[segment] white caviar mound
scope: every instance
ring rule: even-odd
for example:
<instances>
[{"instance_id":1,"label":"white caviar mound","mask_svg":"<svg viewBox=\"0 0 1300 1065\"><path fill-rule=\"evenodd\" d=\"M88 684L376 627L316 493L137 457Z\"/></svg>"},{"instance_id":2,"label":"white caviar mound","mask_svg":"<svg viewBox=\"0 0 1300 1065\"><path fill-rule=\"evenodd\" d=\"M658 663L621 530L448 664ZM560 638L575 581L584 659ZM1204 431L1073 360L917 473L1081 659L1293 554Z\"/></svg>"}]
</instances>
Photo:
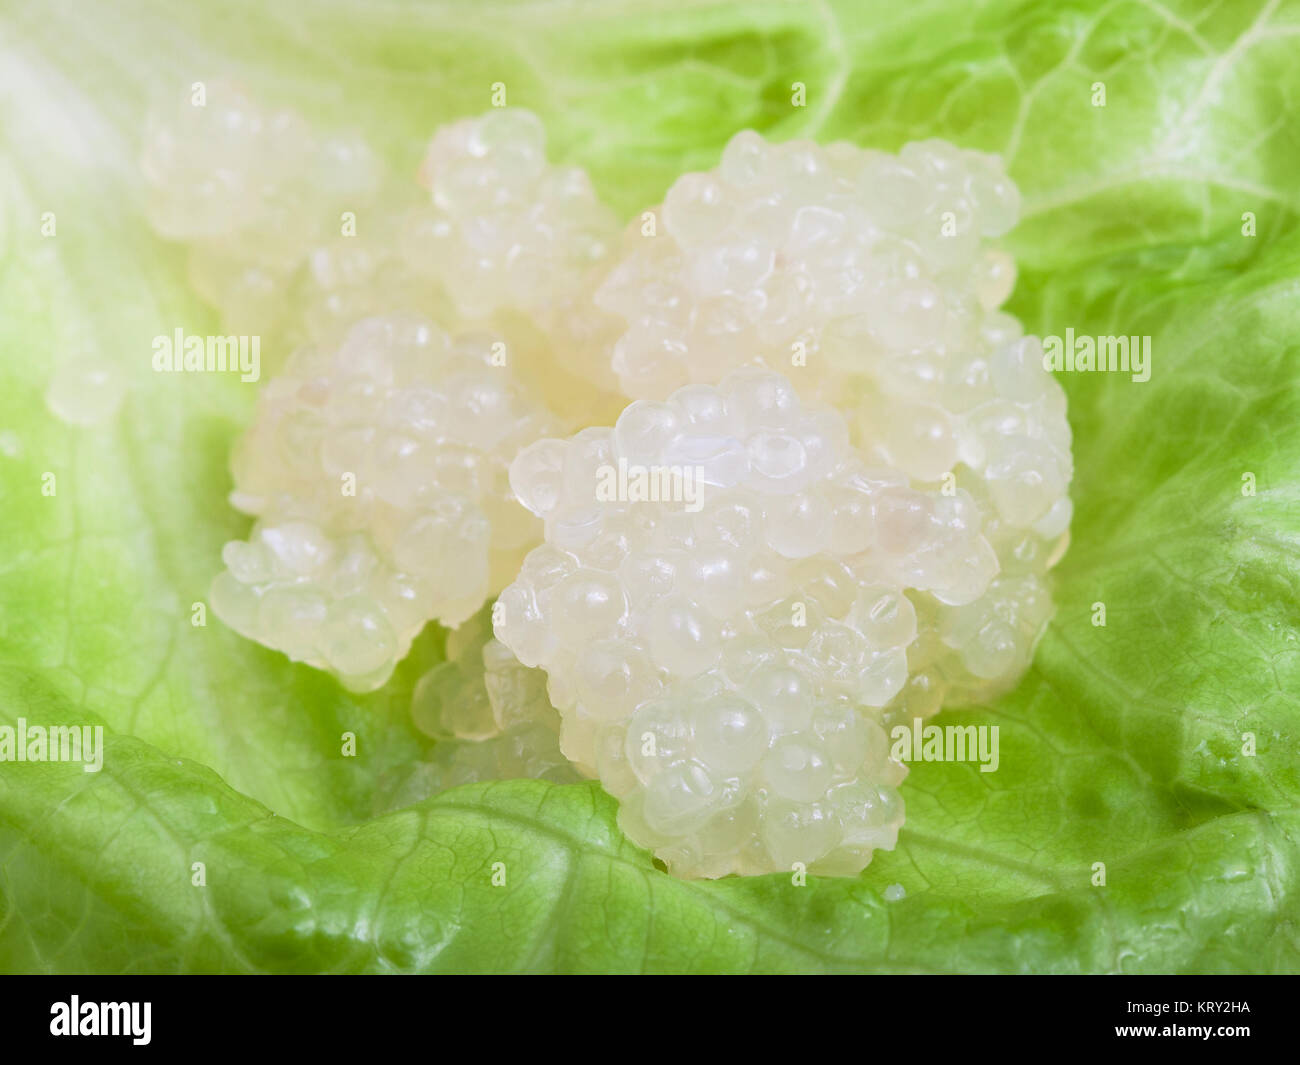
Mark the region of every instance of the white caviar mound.
<instances>
[{"instance_id":1,"label":"white caviar mound","mask_svg":"<svg viewBox=\"0 0 1300 1065\"><path fill-rule=\"evenodd\" d=\"M904 811L896 789L906 769L892 759L882 722L889 707L908 697L910 647L917 638L918 610L912 600L971 603L984 593L998 568L972 499L912 489L902 475L866 466L849 444L845 421L834 410L806 407L781 375L749 369L728 376L720 386L688 385L665 402L639 401L626 408L613 429L588 429L568 441L543 440L521 453L510 469L518 499L546 521L546 543L529 554L516 581L499 596L497 636L525 664L547 670L551 699L563 718L561 750L621 801L620 825L682 876L788 871L794 861L823 873L857 873L875 848L893 848Z\"/></svg>"},{"instance_id":2,"label":"white caviar mound","mask_svg":"<svg viewBox=\"0 0 1300 1065\"><path fill-rule=\"evenodd\" d=\"M842 403L845 381L869 369L872 357L919 363L931 362L970 355L984 314L1006 300L1014 284L1014 262L987 241L1010 230L1019 212L1019 194L997 158L936 140L910 143L896 156L839 143L823 147L805 140L771 145L754 131L743 131L730 140L715 171L682 175L667 192L652 235L640 224L627 230L624 253L595 296L599 305L626 323L611 355L624 392L635 398L661 399L684 383L714 383L730 370L753 362L796 375L800 390ZM855 328L854 343L846 349L838 338L845 325Z\"/></svg>"},{"instance_id":3,"label":"white caviar mound","mask_svg":"<svg viewBox=\"0 0 1300 1065\"><path fill-rule=\"evenodd\" d=\"M424 674L418 681L412 699L412 717L419 730L438 740L432 756L422 767L421 784L429 794L472 782L521 778L547 779L564 784L582 779L559 749L560 718L547 697L545 672L523 666L493 635L488 613L484 610L448 635L445 660Z\"/></svg>"},{"instance_id":4,"label":"white caviar mound","mask_svg":"<svg viewBox=\"0 0 1300 1065\"><path fill-rule=\"evenodd\" d=\"M260 336L265 364L276 368L285 352L305 343L336 346L356 320L373 315L416 312L455 328L490 328L502 334L514 360L552 406L578 427L616 389L607 354L619 321L596 310L591 295L618 242L618 222L596 197L584 170L547 163L541 122L528 110L498 109L438 129L417 180L397 181L362 137L352 134L322 136L292 111L262 107L229 82L213 82L201 107L186 96L150 113L142 157L149 218L161 235L188 243L188 273L197 292L221 311L225 333Z\"/></svg>"},{"instance_id":5,"label":"white caviar mound","mask_svg":"<svg viewBox=\"0 0 1300 1065\"><path fill-rule=\"evenodd\" d=\"M442 284L465 316L486 317L498 312L524 313L563 346L571 363L565 370L599 376L598 384L613 386L606 353L618 322L598 313L590 296L619 239L619 223L611 211L598 200L586 172L577 167L552 165L547 162L544 128L538 116L526 110L505 107L440 128L431 142L421 172L432 202L408 215L400 241L404 256L417 272Z\"/></svg>"},{"instance_id":6,"label":"white caviar mound","mask_svg":"<svg viewBox=\"0 0 1300 1065\"><path fill-rule=\"evenodd\" d=\"M234 449L232 504L257 518L249 540L229 542L222 553L226 568L212 586L213 609L231 628L292 658L334 672L349 689L370 690L382 685L424 624L433 619L453 627L469 617L516 572L522 553L538 539L537 523L514 502L507 466L520 448L552 430L556 421L516 383L509 367L493 363L491 334L451 335L419 316L392 315L358 322L338 349L302 348L260 394L253 423Z\"/></svg>"},{"instance_id":7,"label":"white caviar mound","mask_svg":"<svg viewBox=\"0 0 1300 1065\"><path fill-rule=\"evenodd\" d=\"M932 482L960 465L983 480L1003 522L1053 542L1069 525L1070 436L1063 390L1042 365L1042 345L999 307L1012 291L1015 275L1013 259L991 243L1016 223L1020 196L998 158L937 141L910 143L896 156L839 143L824 148L803 140L775 146L750 130L731 139L716 170L681 177L666 194L654 237L630 229L625 254L597 291L596 302L625 322L610 356L627 395L658 400L686 382L712 383L740 365L756 363L789 375L801 394L830 401L848 417L853 440L871 460L899 469L915 481Z\"/></svg>"},{"instance_id":8,"label":"white caviar mound","mask_svg":"<svg viewBox=\"0 0 1300 1065\"><path fill-rule=\"evenodd\" d=\"M294 240L270 240L269 244L303 243L321 234L323 221L318 210L373 199L383 180L383 170L372 151L358 135L320 138L298 114L286 109L267 109L250 98L238 85L214 81L199 105L191 97L178 95L148 115L141 164L149 193L144 206L155 229L173 239L193 240L239 232Z\"/></svg>"},{"instance_id":9,"label":"white caviar mound","mask_svg":"<svg viewBox=\"0 0 1300 1065\"><path fill-rule=\"evenodd\" d=\"M226 331L291 341L340 339L338 330L352 321L323 321L331 309L343 318L356 303L366 303L354 317L382 310L426 308L363 300L358 287L373 297L394 289L411 297L412 280L395 275L396 256L383 251L373 219L397 192L379 159L362 137L354 133L321 136L292 110L263 108L234 83L210 83L201 106L180 95L149 113L140 163L147 187L145 206L150 223L163 237L188 243L188 271L197 292L221 311ZM348 244L339 246L345 212L363 220Z\"/></svg>"},{"instance_id":10,"label":"white caviar mound","mask_svg":"<svg viewBox=\"0 0 1300 1065\"><path fill-rule=\"evenodd\" d=\"M364 692L383 685L427 621L451 626L446 659L417 682L412 719L437 745L406 779L405 792L513 776L596 777L619 801L622 828L682 876L789 871L851 876L897 840L905 766L890 757L892 727L1000 695L1023 675L1053 611L1046 574L1068 546L1072 460L1064 392L1043 366L1041 345L1001 308L1015 284L1015 263L996 243L1017 222L1020 196L998 158L933 140L906 145L896 156L843 144L770 144L754 131L734 136L715 170L681 176L658 207L622 232L582 170L548 161L542 123L528 111L500 108L437 130L416 180L395 180L361 136L323 136L290 112L255 105L236 85L213 83L202 108L185 98L150 118L142 159L149 217L161 235L188 243L189 276L232 334L260 336L266 382L232 460L234 505L256 519L248 540L228 543L210 595L215 612L235 630ZM497 591L494 639L484 605Z\"/></svg>"},{"instance_id":11,"label":"white caviar mound","mask_svg":"<svg viewBox=\"0 0 1300 1065\"><path fill-rule=\"evenodd\" d=\"M596 292L596 303L625 322L610 357L624 391L635 398L660 399L687 382L712 383L739 366L755 364L786 374L801 395L829 401L847 417L851 440L870 464L895 470L914 488L933 489L974 502L1000 570L985 594L971 604L917 602L922 629L910 656L918 666L936 666L948 679L914 702L926 711L991 698L1020 676L1051 608L1043 577L1067 547L1072 505L1067 493L1073 470L1064 391L1042 364L1042 345L1000 308L1015 283L1014 262L994 244L1018 219L1019 193L998 158L935 140L907 144L897 156L838 143L823 147L803 140L775 146L748 130L731 138L715 171L684 175L668 190L652 236L640 225L628 229L623 255Z\"/></svg>"}]
</instances>

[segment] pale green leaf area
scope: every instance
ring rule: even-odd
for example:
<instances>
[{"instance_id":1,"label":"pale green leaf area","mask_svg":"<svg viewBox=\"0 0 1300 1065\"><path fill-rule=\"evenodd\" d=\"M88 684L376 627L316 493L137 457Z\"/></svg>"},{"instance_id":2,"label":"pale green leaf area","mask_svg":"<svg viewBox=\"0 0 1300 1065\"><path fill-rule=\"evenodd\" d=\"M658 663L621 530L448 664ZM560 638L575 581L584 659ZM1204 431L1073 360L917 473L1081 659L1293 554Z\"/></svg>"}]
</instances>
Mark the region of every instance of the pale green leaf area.
<instances>
[{"instance_id":1,"label":"pale green leaf area","mask_svg":"<svg viewBox=\"0 0 1300 1065\"><path fill-rule=\"evenodd\" d=\"M761 2L488 3L34 2L3 1L0 28L0 723L103 724L108 748L100 774L73 764L0 763L0 970L45 972L568 971L1230 972L1300 970L1300 2ZM898 844L855 879L676 881L617 831L615 803L596 786L519 781L474 785L377 816L388 783L429 751L407 716L413 680L441 655L442 633L431 627L388 688L364 698L190 613L219 567L220 546L248 526L228 505L227 455L256 394L237 380L150 372L150 338L179 326L207 333L216 319L186 287L182 251L157 240L142 221L136 159L148 101L199 80L230 76L328 127L361 127L397 168L412 170L436 124L485 109L492 81L546 120L554 156L587 165L601 193L625 215L656 202L678 172L714 164L727 137L742 128L892 149L930 135L1005 154L1024 195L1024 220L1009 241L1022 269L1011 307L1034 333L1153 336L1152 379L1063 374L1075 439L1073 546L1056 572L1057 615L1024 682L999 703L940 717L1001 727L1001 765L917 763L903 788L909 815ZM73 357L115 366L131 385L119 414L102 428L77 429L51 416L42 398L55 365ZM341 757L343 732L357 734L358 757ZM56 213L57 237L40 235L42 213ZM805 83L807 106L791 107L792 83Z\"/></svg>"}]
</instances>

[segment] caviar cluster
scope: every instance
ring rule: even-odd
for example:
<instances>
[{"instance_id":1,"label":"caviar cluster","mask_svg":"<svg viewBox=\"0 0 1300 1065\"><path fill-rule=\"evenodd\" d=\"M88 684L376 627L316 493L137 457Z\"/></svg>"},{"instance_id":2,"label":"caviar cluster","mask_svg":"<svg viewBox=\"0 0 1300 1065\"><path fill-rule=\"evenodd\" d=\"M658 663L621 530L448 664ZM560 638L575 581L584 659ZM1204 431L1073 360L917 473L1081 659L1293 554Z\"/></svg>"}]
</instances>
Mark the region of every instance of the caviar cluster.
<instances>
[{"instance_id":1,"label":"caviar cluster","mask_svg":"<svg viewBox=\"0 0 1300 1065\"><path fill-rule=\"evenodd\" d=\"M430 760L423 766L422 785L429 793L480 780L539 778L566 783L582 779L559 749L560 717L547 698L545 672L522 665L504 645L493 637L489 611L482 611L448 635L445 660L424 674L416 685L412 706L414 722L421 731L439 741Z\"/></svg>"},{"instance_id":2,"label":"caviar cluster","mask_svg":"<svg viewBox=\"0 0 1300 1065\"><path fill-rule=\"evenodd\" d=\"M219 309L226 332L259 336L268 351L310 340L333 340L366 310L394 308L367 306L356 290L368 281L371 297L393 282L406 283L383 269L390 259L370 235L372 207L388 200L390 182L382 164L359 134L319 135L292 110L264 108L232 83L213 83L198 106L192 98L178 98L149 115L141 164L147 186L146 210L153 227L166 238L187 242L189 278L202 297ZM352 237L342 237L345 213L364 219Z\"/></svg>"},{"instance_id":3,"label":"caviar cluster","mask_svg":"<svg viewBox=\"0 0 1300 1065\"><path fill-rule=\"evenodd\" d=\"M588 274L613 245L617 227L578 170L547 165L540 123L528 112L498 111L438 131L422 172L429 188L395 182L359 136L321 136L291 111L265 109L231 84L217 83L198 107L189 98L150 116L142 160L151 222L164 236L187 241L191 279L222 314L223 329L258 336L271 367L296 352L261 393L252 425L234 450L232 503L258 519L248 541L228 543L211 597L217 614L242 634L334 674L351 689L370 690L384 683L418 631L431 619L455 626L512 576L539 528L511 499L505 468L517 449L546 432L579 426L603 401L594 386L575 384L570 358L594 337L568 307L590 303Z\"/></svg>"},{"instance_id":4,"label":"caviar cluster","mask_svg":"<svg viewBox=\"0 0 1300 1065\"><path fill-rule=\"evenodd\" d=\"M249 540L227 543L211 595L215 611L236 630L367 691L383 684L427 621L451 626L446 659L418 681L411 714L438 746L416 774L428 791L494 777L597 778L619 801L622 828L684 876L790 870L852 875L896 839L904 814L897 788L907 770L889 757L889 728L999 694L1024 672L1053 609L1045 576L1069 542L1071 443L1063 392L1041 365L1041 348L1001 306L1014 286L1014 262L995 242L1016 223L1020 197L997 158L926 140L889 155L846 144L770 144L753 131L734 136L715 171L684 175L622 234L581 170L547 162L542 124L528 112L502 108L437 130L415 181L395 180L360 136L327 136L225 84L152 118L143 152L150 216L162 235L188 242L190 276L232 333L259 335L276 376L263 387L251 425L235 449L233 504L256 518Z\"/></svg>"},{"instance_id":5,"label":"caviar cluster","mask_svg":"<svg viewBox=\"0 0 1300 1065\"><path fill-rule=\"evenodd\" d=\"M669 188L650 239L643 226L628 229L625 254L596 293L596 303L626 321L612 351L613 365L628 396L660 399L685 382L714 383L735 367L759 362L784 373L795 365L816 382L808 388L841 403L844 383L872 370L871 358L968 349L982 312L1002 304L1014 284L1014 265L1008 256L987 244L1015 223L1020 198L997 158L936 141L911 142L896 157L839 143L824 148L803 140L774 146L750 130L731 139L715 172L685 174Z\"/></svg>"},{"instance_id":6,"label":"caviar cluster","mask_svg":"<svg viewBox=\"0 0 1300 1065\"><path fill-rule=\"evenodd\" d=\"M248 541L231 541L222 552L227 569L212 585L213 608L230 627L297 660L335 672L348 688L369 691L383 684L418 632L431 618L454 627L476 612L493 589L509 579L538 530L514 503L506 472L513 454L556 423L491 361L496 339L484 334L449 336L425 318L395 315L362 319L335 352L303 347L260 393L254 420L233 452L234 505L258 518Z\"/></svg>"},{"instance_id":7,"label":"caviar cluster","mask_svg":"<svg viewBox=\"0 0 1300 1065\"><path fill-rule=\"evenodd\" d=\"M142 158L148 216L160 235L187 243L189 276L198 293L219 309L226 333L259 336L270 364L302 344L337 345L356 322L370 315L419 312L449 329L490 326L510 345L510 372L528 382L575 427L597 411L617 411L606 352L616 323L594 307L589 293L618 240L618 223L596 197L583 170L547 163L543 130L534 114L503 108L438 130L416 182L391 175L360 134L321 135L290 110L264 108L233 83L209 85L202 107L180 98L150 114Z\"/></svg>"},{"instance_id":8,"label":"caviar cluster","mask_svg":"<svg viewBox=\"0 0 1300 1065\"><path fill-rule=\"evenodd\" d=\"M614 214L597 199L586 172L579 168L548 165L541 122L531 111L502 109L444 127L435 134L421 169L421 178L431 191L431 203L407 214L399 248L417 273L441 285L465 314L483 316L501 312L522 313L536 321L566 354L565 377L581 375L609 388L615 386L606 355L615 323L595 309L589 296L617 243L619 227Z\"/></svg>"},{"instance_id":9,"label":"caviar cluster","mask_svg":"<svg viewBox=\"0 0 1300 1065\"><path fill-rule=\"evenodd\" d=\"M595 294L596 303L624 322L610 358L627 395L657 400L688 381L715 382L738 365L759 364L787 375L800 394L829 400L847 416L851 440L869 463L895 471L916 488L940 488L960 523L979 529L991 550L976 563L950 555L950 563L997 576L977 599L934 592L913 596L919 619L918 639L909 652L915 683L901 716L994 697L1022 674L1052 609L1043 576L1065 549L1072 508L1066 491L1072 476L1071 439L1063 390L1042 365L1042 344L999 308L1014 287L1014 262L993 241L1015 225L1020 197L998 158L932 140L907 144L897 156L839 143L823 147L802 140L774 146L748 130L730 140L715 171L685 175L672 185L656 215L658 231L629 228L624 252Z\"/></svg>"},{"instance_id":10,"label":"caviar cluster","mask_svg":"<svg viewBox=\"0 0 1300 1065\"><path fill-rule=\"evenodd\" d=\"M634 401L610 430L586 430L568 441L543 440L523 451L511 467L511 481L520 500L546 521L546 544L529 554L518 580L500 595L498 633L525 664L544 667L563 721L562 751L621 799L622 827L685 876L761 872L802 862L814 871L857 872L878 846L892 847L903 815L895 787L906 769L890 759L880 713L904 690L909 674L907 651L918 630L909 587L965 601L979 597L996 571L996 558L977 530L970 502L915 490L897 473L867 467L849 443L847 425L835 410L805 407L786 378L762 370L741 370L715 386L687 385L664 402Z\"/></svg>"}]
</instances>

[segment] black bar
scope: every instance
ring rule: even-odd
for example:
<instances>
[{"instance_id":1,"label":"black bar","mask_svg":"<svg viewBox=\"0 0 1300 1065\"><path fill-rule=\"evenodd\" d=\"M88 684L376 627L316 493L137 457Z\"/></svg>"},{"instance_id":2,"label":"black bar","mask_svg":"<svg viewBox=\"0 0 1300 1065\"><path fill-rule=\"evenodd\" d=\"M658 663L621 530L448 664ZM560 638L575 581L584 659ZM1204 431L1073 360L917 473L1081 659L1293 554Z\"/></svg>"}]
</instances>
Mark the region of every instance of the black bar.
<instances>
[{"instance_id":1,"label":"black bar","mask_svg":"<svg viewBox=\"0 0 1300 1065\"><path fill-rule=\"evenodd\" d=\"M805 984L807 1002L793 985L725 987L716 979L693 989L583 981L571 987L497 987L463 978L56 976L4 979L0 1010L5 1052L45 1052L70 1047L93 1054L110 1046L134 1053L189 1051L329 1052L330 1060L345 1060L349 1051L395 1053L409 1045L423 1056L497 1060L514 1042L532 1054L619 1054L640 1046L704 1061L714 1045L734 1054L737 1045L757 1041L769 1055L783 1043L812 1055L931 1053L937 1049L1038 1051L1050 1054L1132 1046L1143 1052L1200 1047L1220 1055L1237 1050L1293 1049L1296 979L1284 977L866 977L837 985ZM128 1035L51 1034L68 1015L75 996L82 1023L130 1016L122 1010L101 1011L99 1003L138 1004L133 1018L142 1023L149 1003L147 1044Z\"/></svg>"}]
</instances>

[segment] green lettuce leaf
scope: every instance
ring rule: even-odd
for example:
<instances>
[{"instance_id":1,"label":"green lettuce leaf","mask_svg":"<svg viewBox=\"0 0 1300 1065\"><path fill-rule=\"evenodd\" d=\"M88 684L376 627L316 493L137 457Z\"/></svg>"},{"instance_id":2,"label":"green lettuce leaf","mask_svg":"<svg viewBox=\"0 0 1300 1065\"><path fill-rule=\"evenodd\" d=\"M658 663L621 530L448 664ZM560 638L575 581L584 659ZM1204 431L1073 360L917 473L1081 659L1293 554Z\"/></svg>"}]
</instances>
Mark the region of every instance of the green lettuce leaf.
<instances>
[{"instance_id":1,"label":"green lettuce leaf","mask_svg":"<svg viewBox=\"0 0 1300 1065\"><path fill-rule=\"evenodd\" d=\"M108 9L74 2L7 3L0 12L0 721L104 726L104 770L59 763L0 763L0 969L7 971L602 971L1203 972L1300 970L1300 193L1300 4L930 2L457 4L326 0L289 15L260 3L124 0ZM431 627L387 688L364 698L194 615L227 541L246 530L228 504L227 450L249 415L254 392L236 381L149 371L154 334L214 331L214 317L185 286L182 253L153 238L142 219L136 161L146 105L157 93L228 75L327 124L361 126L397 167L413 168L435 124L485 109L493 81L546 119L554 155L588 166L603 196L623 214L657 201L676 173L711 164L739 128L889 148L929 135L1005 154L1025 196L1025 219L1010 241L1022 270L1011 308L1033 332L1152 336L1152 379L1064 374L1076 447L1074 543L1057 572L1057 615L1023 684L997 704L941 717L1001 727L1001 767L917 763L903 788L909 815L898 845L855 879L675 881L617 831L614 802L596 786L519 781L469 786L386 813L380 799L428 749L406 714L413 681L442 655L442 633ZM110 365L130 385L118 415L99 427L75 428L51 416L42 399L56 365Z\"/></svg>"}]
</instances>

